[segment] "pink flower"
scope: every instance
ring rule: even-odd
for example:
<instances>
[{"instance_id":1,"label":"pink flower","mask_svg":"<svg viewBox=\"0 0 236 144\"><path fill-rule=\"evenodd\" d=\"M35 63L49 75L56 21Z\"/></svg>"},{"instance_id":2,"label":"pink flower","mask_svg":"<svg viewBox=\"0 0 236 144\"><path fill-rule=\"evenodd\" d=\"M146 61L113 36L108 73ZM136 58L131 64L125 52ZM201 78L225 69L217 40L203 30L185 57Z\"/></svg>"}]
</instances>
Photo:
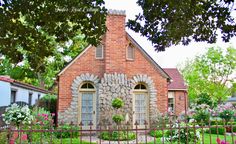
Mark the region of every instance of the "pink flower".
<instances>
[{"instance_id":1,"label":"pink flower","mask_svg":"<svg viewBox=\"0 0 236 144\"><path fill-rule=\"evenodd\" d=\"M47 116L46 118L45 116L44 120L48 120Z\"/></svg>"},{"instance_id":2,"label":"pink flower","mask_svg":"<svg viewBox=\"0 0 236 144\"><path fill-rule=\"evenodd\" d=\"M218 144L228 144L230 143L223 140L222 141L218 138L216 139L217 143Z\"/></svg>"},{"instance_id":3,"label":"pink flower","mask_svg":"<svg viewBox=\"0 0 236 144\"><path fill-rule=\"evenodd\" d=\"M41 116L41 114L38 114L38 116Z\"/></svg>"},{"instance_id":4,"label":"pink flower","mask_svg":"<svg viewBox=\"0 0 236 144\"><path fill-rule=\"evenodd\" d=\"M22 142L23 141L26 141L27 139L27 134L23 134L21 137Z\"/></svg>"},{"instance_id":5,"label":"pink flower","mask_svg":"<svg viewBox=\"0 0 236 144\"><path fill-rule=\"evenodd\" d=\"M50 114L53 116L55 116L55 113Z\"/></svg>"}]
</instances>

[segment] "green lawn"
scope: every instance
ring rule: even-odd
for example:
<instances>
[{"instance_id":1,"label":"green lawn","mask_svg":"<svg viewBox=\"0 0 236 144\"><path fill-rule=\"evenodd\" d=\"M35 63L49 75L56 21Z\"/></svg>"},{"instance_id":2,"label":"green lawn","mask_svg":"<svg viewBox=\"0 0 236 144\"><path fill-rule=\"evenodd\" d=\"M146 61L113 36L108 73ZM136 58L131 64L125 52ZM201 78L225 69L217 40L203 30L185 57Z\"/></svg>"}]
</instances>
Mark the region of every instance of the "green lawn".
<instances>
[{"instance_id":1,"label":"green lawn","mask_svg":"<svg viewBox=\"0 0 236 144\"><path fill-rule=\"evenodd\" d=\"M78 138L74 138L73 137L72 142L70 138L64 138L63 140L62 138L62 142L60 139L55 139L53 140L53 144L61 144L59 143L66 144L71 144L69 143L73 144L90 144L89 142L82 141L82 143L80 143L80 139ZM91 144L93 144L97 144L95 143L91 143Z\"/></svg>"},{"instance_id":2,"label":"green lawn","mask_svg":"<svg viewBox=\"0 0 236 144\"><path fill-rule=\"evenodd\" d=\"M208 134L204 134L204 144L217 144L216 142L217 136L216 134L211 134L211 143L210 142L210 135ZM233 144L232 140L232 136L226 136L227 143L228 142L231 144ZM162 144L162 143L159 137L156 141L156 144ZM224 135L218 135L218 137L222 140L224 140L225 139ZM235 142L236 139L236 136L233 137ZM150 144L154 144L154 142L149 142L151 143L147 143ZM165 142L165 144L170 144L170 143ZM174 143L171 144L177 144L178 144L178 142Z\"/></svg>"}]
</instances>

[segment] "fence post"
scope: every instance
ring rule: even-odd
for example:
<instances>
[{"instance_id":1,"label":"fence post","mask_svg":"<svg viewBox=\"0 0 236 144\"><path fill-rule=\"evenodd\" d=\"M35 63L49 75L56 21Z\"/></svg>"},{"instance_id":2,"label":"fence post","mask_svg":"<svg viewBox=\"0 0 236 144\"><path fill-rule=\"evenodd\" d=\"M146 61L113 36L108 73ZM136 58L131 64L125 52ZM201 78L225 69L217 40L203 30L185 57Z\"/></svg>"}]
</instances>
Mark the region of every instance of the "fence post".
<instances>
[{"instance_id":1,"label":"fence post","mask_svg":"<svg viewBox=\"0 0 236 144\"><path fill-rule=\"evenodd\" d=\"M126 128L127 134L126 132L127 136L127 144L129 144L129 138L128 140L129 136L129 124L128 120L126 124Z\"/></svg>"},{"instance_id":2,"label":"fence post","mask_svg":"<svg viewBox=\"0 0 236 144\"><path fill-rule=\"evenodd\" d=\"M70 144L72 144L73 131L72 129L73 123L71 120L70 127Z\"/></svg>"},{"instance_id":3,"label":"fence post","mask_svg":"<svg viewBox=\"0 0 236 144\"><path fill-rule=\"evenodd\" d=\"M157 137L156 132L157 128L156 130L156 125L154 121L153 120L153 124L151 124L155 127L153 128L154 134L154 144L156 144L156 135Z\"/></svg>"},{"instance_id":4,"label":"fence post","mask_svg":"<svg viewBox=\"0 0 236 144\"><path fill-rule=\"evenodd\" d=\"M101 129L101 125L100 121L98 125L99 129L99 138L100 136L99 140L99 144L101 144L101 135L102 131Z\"/></svg>"},{"instance_id":5,"label":"fence post","mask_svg":"<svg viewBox=\"0 0 236 144\"><path fill-rule=\"evenodd\" d=\"M180 144L180 120L177 121L178 125L178 144Z\"/></svg>"},{"instance_id":6,"label":"fence post","mask_svg":"<svg viewBox=\"0 0 236 144\"><path fill-rule=\"evenodd\" d=\"M147 126L148 124L146 120L144 121L145 129L145 140L146 144L147 144Z\"/></svg>"},{"instance_id":7,"label":"fence post","mask_svg":"<svg viewBox=\"0 0 236 144\"><path fill-rule=\"evenodd\" d=\"M118 144L120 144L120 134L119 123L117 124L118 134Z\"/></svg>"},{"instance_id":8,"label":"fence post","mask_svg":"<svg viewBox=\"0 0 236 144\"><path fill-rule=\"evenodd\" d=\"M19 124L19 129L17 131L19 135L18 136L19 140L20 138L20 144L22 144L22 138L21 140L22 134L21 130L22 132L22 126L23 125Z\"/></svg>"},{"instance_id":9,"label":"fence post","mask_svg":"<svg viewBox=\"0 0 236 144\"><path fill-rule=\"evenodd\" d=\"M172 135L173 137L172 133L173 135L172 128L172 124L170 118L169 121L169 128L171 136L170 139L170 143L172 144Z\"/></svg>"},{"instance_id":10,"label":"fence post","mask_svg":"<svg viewBox=\"0 0 236 144\"><path fill-rule=\"evenodd\" d=\"M89 129L90 137L89 135L90 140L90 144L91 144L92 140L91 139L92 135L91 137L92 132L92 128L93 124L91 120L89 124L90 130Z\"/></svg>"},{"instance_id":11,"label":"fence post","mask_svg":"<svg viewBox=\"0 0 236 144\"><path fill-rule=\"evenodd\" d=\"M231 131L232 143L235 143L236 143L236 141L234 142L234 133L233 122L234 122L232 118L230 123Z\"/></svg>"},{"instance_id":12,"label":"fence post","mask_svg":"<svg viewBox=\"0 0 236 144\"><path fill-rule=\"evenodd\" d=\"M201 122L201 127L202 139L202 143L204 144L204 136L203 123L204 123L202 118L201 120L200 124Z\"/></svg>"},{"instance_id":13,"label":"fence post","mask_svg":"<svg viewBox=\"0 0 236 144\"><path fill-rule=\"evenodd\" d=\"M164 136L164 127L166 126L165 119L163 119L162 124L162 136ZM165 137L162 137L162 144L166 143L165 142Z\"/></svg>"},{"instance_id":14,"label":"fence post","mask_svg":"<svg viewBox=\"0 0 236 144\"><path fill-rule=\"evenodd\" d=\"M211 123L210 118L208 123L209 125L208 129L209 128L210 141L210 143L212 143L211 130Z\"/></svg>"},{"instance_id":15,"label":"fence post","mask_svg":"<svg viewBox=\"0 0 236 144\"><path fill-rule=\"evenodd\" d=\"M138 123L137 120L134 124L135 126L136 138L136 144L138 144Z\"/></svg>"},{"instance_id":16,"label":"fence post","mask_svg":"<svg viewBox=\"0 0 236 144\"><path fill-rule=\"evenodd\" d=\"M83 125L82 120L79 125L80 127L80 143L82 144L82 132L83 128L82 130Z\"/></svg>"},{"instance_id":17,"label":"fence post","mask_svg":"<svg viewBox=\"0 0 236 144\"><path fill-rule=\"evenodd\" d=\"M113 132L111 126L112 128L112 123L108 122L108 131L110 135L109 136L109 144L110 144L111 138L112 138L112 134Z\"/></svg>"},{"instance_id":18,"label":"fence post","mask_svg":"<svg viewBox=\"0 0 236 144\"><path fill-rule=\"evenodd\" d=\"M223 128L225 129L224 138L225 142L226 140L226 131L227 133L226 125L226 121L227 120L223 119Z\"/></svg>"}]
</instances>

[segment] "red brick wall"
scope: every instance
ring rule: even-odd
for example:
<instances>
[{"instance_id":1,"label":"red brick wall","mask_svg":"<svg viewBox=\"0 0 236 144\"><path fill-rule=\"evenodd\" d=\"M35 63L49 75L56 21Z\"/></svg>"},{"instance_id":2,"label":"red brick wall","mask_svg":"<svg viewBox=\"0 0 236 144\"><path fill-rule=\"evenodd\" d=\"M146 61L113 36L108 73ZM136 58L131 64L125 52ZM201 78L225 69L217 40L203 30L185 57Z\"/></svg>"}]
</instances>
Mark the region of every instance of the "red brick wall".
<instances>
[{"instance_id":1,"label":"red brick wall","mask_svg":"<svg viewBox=\"0 0 236 144\"><path fill-rule=\"evenodd\" d=\"M161 75L154 65L143 55L139 49L135 48L135 59L134 61L130 60L126 60L126 73L130 78L135 75L138 74L145 74L152 78L152 79L155 84L155 85L157 92L157 106L159 111L162 112L162 113L167 111L168 104L168 100L167 93L168 95L167 84L167 79L162 76Z\"/></svg>"},{"instance_id":2,"label":"red brick wall","mask_svg":"<svg viewBox=\"0 0 236 144\"><path fill-rule=\"evenodd\" d=\"M101 60L95 59L95 48L89 48L83 55L65 70L59 77L59 88L58 97L59 95L58 101L59 105L58 106L58 112L63 111L67 108L68 108L71 101L72 96L71 91L71 86L74 79L78 76L84 73L90 73L99 76L100 78L103 76L104 72L104 60Z\"/></svg>"},{"instance_id":3,"label":"red brick wall","mask_svg":"<svg viewBox=\"0 0 236 144\"><path fill-rule=\"evenodd\" d=\"M63 72L59 77L59 97L58 101L59 103L58 107L58 111L61 112L68 108L71 101L71 85L76 76L78 76L83 73L89 73L97 75L101 78L104 73L115 73L113 72L121 73L125 73L130 78L138 74L145 74L152 78L152 79L155 84L157 92L157 106L160 112L166 112L167 110L168 97L167 96L167 79L161 76L159 72L151 62L146 58L144 56L136 47L135 52L135 61L126 60L126 49L129 43L126 35L125 28L125 16L119 15L109 15L106 22L108 30L102 42L105 44L105 55L103 60L99 60L95 59L95 48L90 48L78 59Z\"/></svg>"},{"instance_id":4,"label":"red brick wall","mask_svg":"<svg viewBox=\"0 0 236 144\"><path fill-rule=\"evenodd\" d=\"M124 73L125 71L126 50L125 48L127 45L126 35L125 28L125 16L123 15L108 15L107 18L106 24L107 28L107 32L105 36L105 64L106 62L105 68L105 72L108 73L113 73L115 72L120 73Z\"/></svg>"},{"instance_id":5,"label":"red brick wall","mask_svg":"<svg viewBox=\"0 0 236 144\"><path fill-rule=\"evenodd\" d=\"M175 111L176 115L178 115L182 112L184 112L188 105L187 99L187 95L186 91L175 91Z\"/></svg>"}]
</instances>

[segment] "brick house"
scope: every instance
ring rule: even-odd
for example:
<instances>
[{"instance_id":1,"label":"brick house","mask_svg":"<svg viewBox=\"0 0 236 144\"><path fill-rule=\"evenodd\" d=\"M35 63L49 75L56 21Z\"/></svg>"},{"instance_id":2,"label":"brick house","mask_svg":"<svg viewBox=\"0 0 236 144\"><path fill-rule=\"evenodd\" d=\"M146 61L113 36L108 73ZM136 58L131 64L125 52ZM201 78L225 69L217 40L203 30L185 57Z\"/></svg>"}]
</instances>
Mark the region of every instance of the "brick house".
<instances>
[{"instance_id":1,"label":"brick house","mask_svg":"<svg viewBox=\"0 0 236 144\"><path fill-rule=\"evenodd\" d=\"M125 30L125 12L123 11L110 10L106 20L107 32L103 37L100 45L96 47L90 45L67 65L58 75L58 84L59 88L58 93L58 121L78 123L82 121L85 128L91 120L95 126L100 122L104 122L111 121L111 116L115 111L111 106L112 99L118 97L124 100L125 104L123 108L119 111L125 115L126 121L133 122L138 121L141 128L144 124L144 119L150 124L154 118L155 119L157 112L163 113L168 111L168 85L171 81L171 78L143 49ZM175 106L177 112L185 110L183 106ZM176 104L182 104L186 98L176 100Z\"/></svg>"}]
</instances>

